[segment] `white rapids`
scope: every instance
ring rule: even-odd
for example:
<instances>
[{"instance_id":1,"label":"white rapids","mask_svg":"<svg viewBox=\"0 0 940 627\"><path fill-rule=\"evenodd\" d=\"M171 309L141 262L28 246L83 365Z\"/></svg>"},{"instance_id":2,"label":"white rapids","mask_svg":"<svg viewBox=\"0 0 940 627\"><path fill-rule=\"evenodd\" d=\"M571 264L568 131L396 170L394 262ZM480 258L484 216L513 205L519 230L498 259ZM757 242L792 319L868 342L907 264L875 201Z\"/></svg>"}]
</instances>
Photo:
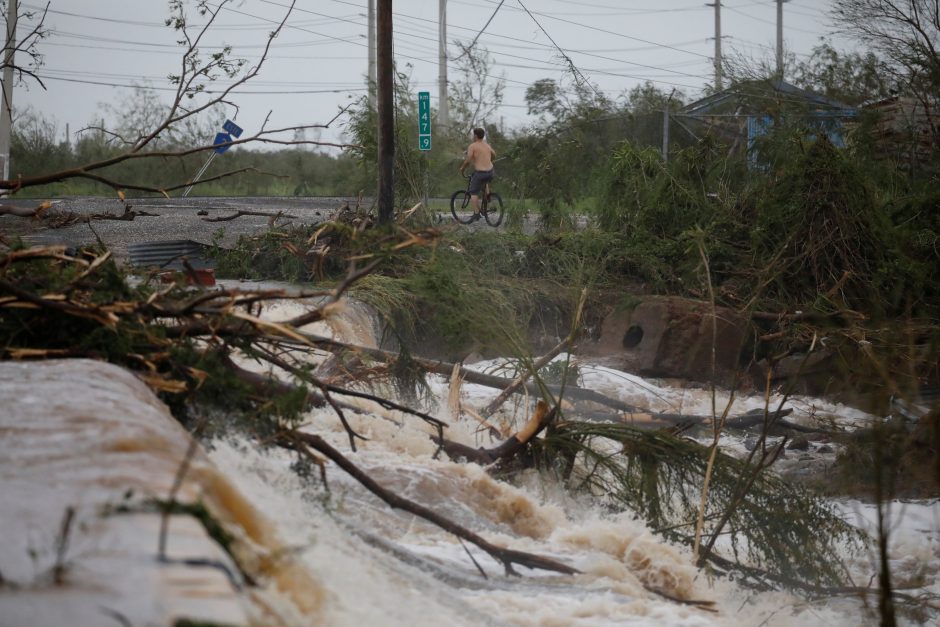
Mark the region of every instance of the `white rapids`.
<instances>
[{"instance_id":1,"label":"white rapids","mask_svg":"<svg viewBox=\"0 0 940 627\"><path fill-rule=\"evenodd\" d=\"M189 516L173 516L167 541L170 556L213 561L223 567L207 568L156 559L159 514L142 511L114 514L115 506L149 497L166 498L190 439L143 384L116 367L89 361L57 361L26 364L0 362L0 530L0 626L39 625L169 624L181 617L237 625L426 626L453 625L587 625L754 626L816 625L855 626L877 620L857 597L809 600L784 592L756 593L692 567L689 549L668 544L630 515L611 512L531 473L511 484L494 479L480 466L435 459L430 427L415 418L374 408L366 413L346 413L353 429L369 438L352 453L345 430L329 408L309 411L303 429L320 434L384 487L431 508L497 544L566 562L582 573L570 576L518 568L521 576L512 576L482 551L409 514L393 510L332 464L328 464L326 488L315 466L309 476L296 473L297 455L280 449L263 450L241 437L217 440L196 455L179 496L183 501L204 503L235 539L234 554L258 580L254 587L241 580L230 559ZM891 563L900 581L927 593L940 594L940 502L896 504ZM656 411L710 414L712 398L704 391L659 386L626 373L583 364L581 385ZM472 446L488 446L474 420L452 415L450 380L431 376L431 413L448 423L447 437ZM331 325L320 324L316 330L356 344L375 344L367 315L336 311ZM794 420L824 415L855 424L867 419L861 412L815 399L790 400ZM463 406L479 410L497 391L465 383L458 392ZM877 564L867 553L849 562L857 582L866 585ZM839 505L853 521L871 521L871 508L852 501ZM63 512L71 506L76 513L67 545L59 551ZM527 402L520 403L497 417L506 423L524 420ZM299 304L287 302L267 314L274 318L287 318ZM740 411L764 406L762 397L735 399ZM714 601L712 612L696 607L690 601ZM496 362L480 362L472 367L494 369Z\"/></svg>"}]
</instances>

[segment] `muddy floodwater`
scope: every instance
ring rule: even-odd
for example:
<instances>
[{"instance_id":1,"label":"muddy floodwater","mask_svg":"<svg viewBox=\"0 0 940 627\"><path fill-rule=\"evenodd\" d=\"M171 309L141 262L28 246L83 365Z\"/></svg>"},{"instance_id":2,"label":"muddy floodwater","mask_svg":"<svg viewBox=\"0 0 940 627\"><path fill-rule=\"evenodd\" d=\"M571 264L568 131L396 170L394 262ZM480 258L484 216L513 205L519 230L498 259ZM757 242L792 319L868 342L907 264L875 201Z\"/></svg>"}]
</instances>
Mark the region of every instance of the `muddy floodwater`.
<instances>
[{"instance_id":1,"label":"muddy floodwater","mask_svg":"<svg viewBox=\"0 0 940 627\"><path fill-rule=\"evenodd\" d=\"M387 505L336 466L326 464L327 485L316 472L298 472L298 456L285 450L264 450L242 435L205 440L180 491L180 498L202 501L225 523L245 564L265 564L255 585L248 587L228 560L187 516L171 521L166 563L156 560L159 519L152 510L136 510L141 500L166 494L189 445L188 437L145 386L114 366L82 360L0 364L0 401L6 409L0 423L0 499L18 506L2 508L0 520L4 533L0 564L7 585L0 586L0 625L101 625L103 616L121 616L133 624L162 624L179 617L244 625L427 626L452 625L652 626L861 625L877 620L863 598L844 596L810 599L781 591L757 592L693 567L689 548L670 544L628 513L613 511L600 500L569 492L559 483L532 471L509 482L496 479L481 466L439 458L427 423L368 403L347 415L353 429L367 438L352 452L346 432L330 408L313 409L304 416L304 430L320 435L384 487L437 511L496 544L548 557L578 569L576 576L524 569L512 576L487 555L433 525ZM895 503L892 508L891 566L897 581L913 594L940 594L940 502ZM583 360L578 384L632 403L697 414L708 412L713 400L707 391L674 387ZM425 409L448 424L447 437L473 447L493 444L470 412L453 412L454 402L478 412L497 392L490 388L431 375ZM306 330L364 346L376 345L370 319L352 306ZM787 403L796 422L824 415L848 428L865 424L866 416L855 409L809 397L795 397ZM861 586L874 576L878 563L865 553L843 555L849 571ZM842 499L835 503L846 518L872 532L873 507ZM520 397L491 418L497 422L524 421L531 403ZM299 314L304 304L291 301L271 306L264 316L279 320ZM76 517L67 545L59 552L63 513L71 509ZM483 373L506 367L500 358L468 364ZM734 401L741 411L764 405L764 398L740 396ZM729 437L722 444L730 452L745 450L743 438ZM48 583L57 563L66 564L60 584ZM689 603L712 602L708 609Z\"/></svg>"}]
</instances>

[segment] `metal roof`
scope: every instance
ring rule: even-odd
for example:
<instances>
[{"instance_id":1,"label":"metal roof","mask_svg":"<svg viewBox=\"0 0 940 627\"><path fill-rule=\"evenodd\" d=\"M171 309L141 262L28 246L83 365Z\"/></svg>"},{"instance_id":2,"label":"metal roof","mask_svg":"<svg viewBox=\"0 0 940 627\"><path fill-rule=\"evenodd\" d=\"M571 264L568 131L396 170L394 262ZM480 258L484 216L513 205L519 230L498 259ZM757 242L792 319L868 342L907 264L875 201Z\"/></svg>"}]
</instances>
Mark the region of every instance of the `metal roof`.
<instances>
[{"instance_id":1,"label":"metal roof","mask_svg":"<svg viewBox=\"0 0 940 627\"><path fill-rule=\"evenodd\" d=\"M847 116L855 115L855 108L810 91L805 90L783 80L771 80L763 81L755 80L740 83L730 88L706 97L685 106L681 112L687 115L705 115L726 102L755 97L783 98L794 101L798 100L804 103L828 109L833 109L842 112Z\"/></svg>"},{"instance_id":2,"label":"metal roof","mask_svg":"<svg viewBox=\"0 0 940 627\"><path fill-rule=\"evenodd\" d=\"M183 268L184 257L194 269L202 269L214 267L214 263L208 256L209 246L190 240L167 240L136 243L128 245L128 249L131 265L149 268L154 267L179 270Z\"/></svg>"}]
</instances>

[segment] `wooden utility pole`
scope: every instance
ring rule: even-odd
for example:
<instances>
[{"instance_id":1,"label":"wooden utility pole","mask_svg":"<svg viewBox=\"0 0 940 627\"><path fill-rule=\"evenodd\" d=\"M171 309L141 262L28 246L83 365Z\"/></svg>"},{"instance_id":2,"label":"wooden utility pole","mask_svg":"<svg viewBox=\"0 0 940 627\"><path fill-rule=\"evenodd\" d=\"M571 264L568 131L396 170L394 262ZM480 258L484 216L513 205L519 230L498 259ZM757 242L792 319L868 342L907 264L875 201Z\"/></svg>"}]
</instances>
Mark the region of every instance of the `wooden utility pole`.
<instances>
[{"instance_id":1,"label":"wooden utility pole","mask_svg":"<svg viewBox=\"0 0 940 627\"><path fill-rule=\"evenodd\" d=\"M715 85L715 92L723 90L722 77L722 59L721 42L722 38L721 31L721 19L720 14L721 4L721 0L715 0L714 5L706 5L715 7L715 44L714 63Z\"/></svg>"},{"instance_id":2,"label":"wooden utility pole","mask_svg":"<svg viewBox=\"0 0 940 627\"><path fill-rule=\"evenodd\" d=\"M368 0L368 32L367 36L368 48L368 73L370 106L375 109L377 105L376 94L376 23L375 0Z\"/></svg>"},{"instance_id":3,"label":"wooden utility pole","mask_svg":"<svg viewBox=\"0 0 940 627\"><path fill-rule=\"evenodd\" d=\"M394 166L394 110L393 87L393 37L392 0L378 0L377 41L377 96L378 130L378 215L380 224L391 224L394 214L394 190L393 186Z\"/></svg>"},{"instance_id":4,"label":"wooden utility pole","mask_svg":"<svg viewBox=\"0 0 940 627\"><path fill-rule=\"evenodd\" d=\"M446 8L447 0L439 0L439 95L438 118L439 124L446 126L449 122L448 92L447 81L447 43L446 20Z\"/></svg>"},{"instance_id":5,"label":"wooden utility pole","mask_svg":"<svg viewBox=\"0 0 940 627\"><path fill-rule=\"evenodd\" d=\"M2 95L3 100L0 104L0 160L2 164L0 171L3 180L10 180L10 171L9 167L12 130L12 102L13 96L14 54L16 47L16 25L18 17L18 0L9 0L5 43L3 52Z\"/></svg>"}]
</instances>

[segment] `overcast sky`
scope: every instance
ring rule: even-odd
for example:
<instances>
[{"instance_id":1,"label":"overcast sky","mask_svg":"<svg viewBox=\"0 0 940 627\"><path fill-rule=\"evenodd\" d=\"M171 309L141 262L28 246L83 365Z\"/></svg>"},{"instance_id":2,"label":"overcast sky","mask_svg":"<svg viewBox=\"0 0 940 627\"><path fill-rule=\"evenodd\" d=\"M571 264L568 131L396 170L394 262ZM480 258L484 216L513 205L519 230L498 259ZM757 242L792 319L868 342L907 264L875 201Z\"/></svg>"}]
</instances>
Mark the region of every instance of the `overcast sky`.
<instances>
[{"instance_id":1,"label":"overcast sky","mask_svg":"<svg viewBox=\"0 0 940 627\"><path fill-rule=\"evenodd\" d=\"M700 0L505 0L477 42L493 57L495 73L506 78L505 99L495 122L514 128L529 122L524 102L525 87L542 78L561 79L565 66L561 50L590 81L612 98L648 79L664 90L675 88L695 99L713 79L714 9ZM17 86L13 106L20 112L28 106L55 121L63 137L67 123L72 134L103 115L102 103L118 104L135 84L152 86L168 99L171 92L166 76L178 72L180 50L175 33L163 24L170 11L165 0L50 0L46 25L51 34L39 44L45 62L38 72L47 88ZM236 121L251 133L272 110L270 128L325 122L343 105L363 93L367 62L366 0L298 0L286 28L274 44L260 76L232 97L241 106ZM438 0L394 0L395 50L398 67L410 73L417 89L430 91L432 106L437 107ZM224 7L208 44L231 44L235 55L257 62L267 34L286 11L287 0L236 0ZM724 53L735 51L772 60L776 38L776 3L772 0L723 0L721 15ZM828 18L829 0L791 0L784 5L785 45L789 51L804 56L833 30ZM500 0L447 0L448 40L470 43L495 12ZM324 140L341 141L342 125L321 133ZM20 0L24 9L40 8L40 0ZM457 77L451 60L450 80ZM460 52L451 44L451 57Z\"/></svg>"}]
</instances>

